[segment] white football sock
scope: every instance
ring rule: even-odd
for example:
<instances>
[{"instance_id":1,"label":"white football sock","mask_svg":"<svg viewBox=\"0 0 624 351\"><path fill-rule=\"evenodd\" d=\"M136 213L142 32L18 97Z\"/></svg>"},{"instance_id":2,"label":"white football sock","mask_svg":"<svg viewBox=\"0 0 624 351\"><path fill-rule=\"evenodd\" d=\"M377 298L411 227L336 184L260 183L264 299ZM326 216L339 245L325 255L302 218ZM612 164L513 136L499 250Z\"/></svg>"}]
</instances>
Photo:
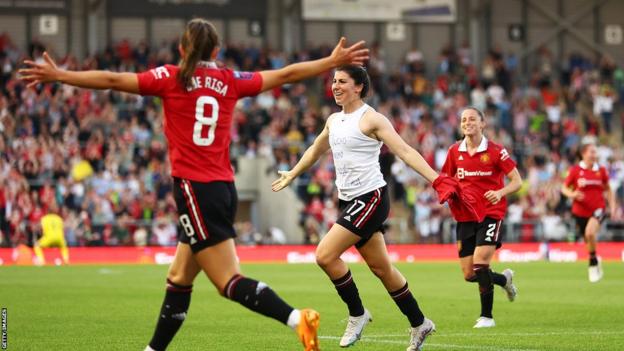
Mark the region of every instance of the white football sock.
<instances>
[{"instance_id":1,"label":"white football sock","mask_svg":"<svg viewBox=\"0 0 624 351\"><path fill-rule=\"evenodd\" d=\"M294 309L290 314L288 318L287 325L293 329L293 330L296 329L299 324L301 320L301 314L300 310L296 309Z\"/></svg>"}]
</instances>

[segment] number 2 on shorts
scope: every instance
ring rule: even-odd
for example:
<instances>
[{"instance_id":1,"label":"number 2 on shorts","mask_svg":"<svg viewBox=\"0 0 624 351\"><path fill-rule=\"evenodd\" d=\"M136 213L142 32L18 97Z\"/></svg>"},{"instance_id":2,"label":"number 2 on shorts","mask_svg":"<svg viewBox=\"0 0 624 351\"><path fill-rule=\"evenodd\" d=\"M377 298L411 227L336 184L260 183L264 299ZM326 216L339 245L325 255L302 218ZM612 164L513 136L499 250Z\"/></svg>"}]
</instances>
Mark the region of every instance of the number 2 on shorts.
<instances>
[{"instance_id":1,"label":"number 2 on shorts","mask_svg":"<svg viewBox=\"0 0 624 351\"><path fill-rule=\"evenodd\" d=\"M490 223L489 225L488 223L488 228L487 228L485 241L490 242L492 242L493 237L494 237L497 224L498 223Z\"/></svg>"}]
</instances>

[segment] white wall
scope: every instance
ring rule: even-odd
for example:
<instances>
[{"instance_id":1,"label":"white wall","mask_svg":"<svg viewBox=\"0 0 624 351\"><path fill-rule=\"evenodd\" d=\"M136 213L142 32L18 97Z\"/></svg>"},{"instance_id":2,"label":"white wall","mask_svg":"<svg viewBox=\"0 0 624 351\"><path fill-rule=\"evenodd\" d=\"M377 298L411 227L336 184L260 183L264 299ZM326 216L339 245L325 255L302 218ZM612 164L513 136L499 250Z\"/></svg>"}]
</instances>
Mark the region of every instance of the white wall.
<instances>
[{"instance_id":1,"label":"white wall","mask_svg":"<svg viewBox=\"0 0 624 351\"><path fill-rule=\"evenodd\" d=\"M257 47L262 47L262 37L253 37L249 35L248 30L248 20L242 19L234 19L229 21L229 40L234 43L242 43L246 45L254 45Z\"/></svg>"},{"instance_id":2,"label":"white wall","mask_svg":"<svg viewBox=\"0 0 624 351\"><path fill-rule=\"evenodd\" d=\"M168 42L172 40L179 40L184 30L186 24L184 19L172 18L153 18L152 23L151 44L157 47L164 41Z\"/></svg>"},{"instance_id":3,"label":"white wall","mask_svg":"<svg viewBox=\"0 0 624 351\"><path fill-rule=\"evenodd\" d=\"M11 38L14 44L20 49L25 50L27 46L26 29L26 16L22 15L0 15L0 33L7 32Z\"/></svg>"},{"instance_id":4,"label":"white wall","mask_svg":"<svg viewBox=\"0 0 624 351\"><path fill-rule=\"evenodd\" d=\"M67 41L67 25L68 21L66 17L62 16L58 16L58 30L57 34L51 35L45 35L40 33L40 15L31 16L31 32L32 38L40 40L46 47L50 51L59 56L64 56L68 52Z\"/></svg>"},{"instance_id":5,"label":"white wall","mask_svg":"<svg viewBox=\"0 0 624 351\"><path fill-rule=\"evenodd\" d=\"M113 18L111 22L111 39L113 44L114 44L127 38L132 44L136 44L142 40L146 39L146 34L147 26L145 18Z\"/></svg>"},{"instance_id":6,"label":"white wall","mask_svg":"<svg viewBox=\"0 0 624 351\"><path fill-rule=\"evenodd\" d=\"M272 172L267 173L270 164L268 160L260 158L249 158L241 157L238 161L238 172L236 175L236 186L239 194L239 198L252 197L257 211L257 219L258 223L254 223L260 232L265 232L272 226L277 227L284 231L289 243L301 243L303 240L303 232L298 223L300 211L303 209L303 205L292 188L288 188L276 193L271 190L271 184L276 178L277 174Z\"/></svg>"}]
</instances>

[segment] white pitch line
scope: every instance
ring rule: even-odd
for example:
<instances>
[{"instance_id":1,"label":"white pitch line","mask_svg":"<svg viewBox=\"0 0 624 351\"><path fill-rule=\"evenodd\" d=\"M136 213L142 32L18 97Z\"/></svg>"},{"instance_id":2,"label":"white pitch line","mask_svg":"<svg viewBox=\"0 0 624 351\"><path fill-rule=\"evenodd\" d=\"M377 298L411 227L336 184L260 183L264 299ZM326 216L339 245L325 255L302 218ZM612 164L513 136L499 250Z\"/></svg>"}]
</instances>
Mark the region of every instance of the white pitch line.
<instances>
[{"instance_id":1,"label":"white pitch line","mask_svg":"<svg viewBox=\"0 0 624 351\"><path fill-rule=\"evenodd\" d=\"M121 274L121 272L116 270L114 270L107 268L102 268L98 270L98 273L101 274L105 275L110 274Z\"/></svg>"},{"instance_id":2,"label":"white pitch line","mask_svg":"<svg viewBox=\"0 0 624 351\"><path fill-rule=\"evenodd\" d=\"M490 346L478 345L472 346L468 345L446 344L427 342L425 344L426 347L437 348L449 349L480 350L505 351L539 351L535 349L515 349L501 348L497 346ZM384 340L374 339L367 337L363 337L359 342L385 344L407 345L407 340L402 341L394 340ZM319 336L320 339L339 340L341 337L331 336ZM402 337L406 337L406 335L402 335Z\"/></svg>"},{"instance_id":3,"label":"white pitch line","mask_svg":"<svg viewBox=\"0 0 624 351\"><path fill-rule=\"evenodd\" d=\"M543 332L527 333L529 332L521 333L487 333L487 336L523 336L532 337L566 335L624 335L624 331L562 331L558 332ZM486 334L480 333L443 333L437 332L435 335L436 338L441 337L481 337ZM384 334L382 335L367 335L366 338L386 338L403 337L408 334Z\"/></svg>"}]
</instances>

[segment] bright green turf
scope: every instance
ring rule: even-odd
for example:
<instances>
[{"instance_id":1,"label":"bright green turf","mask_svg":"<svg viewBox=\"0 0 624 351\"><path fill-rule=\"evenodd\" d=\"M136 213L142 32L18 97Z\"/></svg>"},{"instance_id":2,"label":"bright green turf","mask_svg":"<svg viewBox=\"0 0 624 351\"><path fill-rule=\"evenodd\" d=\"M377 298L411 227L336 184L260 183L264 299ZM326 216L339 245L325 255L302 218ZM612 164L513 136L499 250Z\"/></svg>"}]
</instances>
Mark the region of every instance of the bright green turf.
<instances>
[{"instance_id":1,"label":"bright green turf","mask_svg":"<svg viewBox=\"0 0 624 351\"><path fill-rule=\"evenodd\" d=\"M477 285L463 282L457 264L449 263L398 264L399 269L409 278L410 285L426 315L436 322L438 331L426 344L425 350L624 350L624 265L620 263L605 263L605 279L597 284L588 284L585 264L558 264L538 263L509 265L515 270L519 296L517 302L509 303L500 288L496 288L494 313L498 327L488 330L475 330L471 328L479 312ZM8 332L9 350L142 350L151 336L163 293L166 266L130 266L0 267L0 305L8 308ZM206 279L202 277L196 282L190 313L184 326L172 344L169 350L301 350L292 332L278 323L248 312L241 307L218 296ZM339 350L337 338L342 333L345 323L346 309L325 276L314 265L244 265L244 273L268 283L286 299L296 306L315 306L321 313L322 350ZM352 270L365 304L375 318L365 332L365 337L351 350L405 350L408 325L381 285L363 265L352 265ZM495 263L495 268L502 269L504 265Z\"/></svg>"}]
</instances>

